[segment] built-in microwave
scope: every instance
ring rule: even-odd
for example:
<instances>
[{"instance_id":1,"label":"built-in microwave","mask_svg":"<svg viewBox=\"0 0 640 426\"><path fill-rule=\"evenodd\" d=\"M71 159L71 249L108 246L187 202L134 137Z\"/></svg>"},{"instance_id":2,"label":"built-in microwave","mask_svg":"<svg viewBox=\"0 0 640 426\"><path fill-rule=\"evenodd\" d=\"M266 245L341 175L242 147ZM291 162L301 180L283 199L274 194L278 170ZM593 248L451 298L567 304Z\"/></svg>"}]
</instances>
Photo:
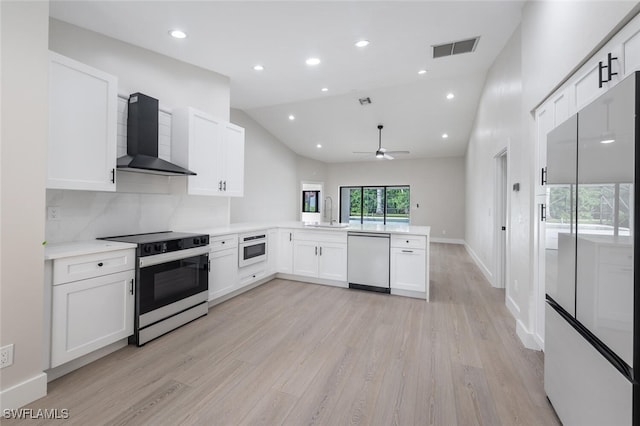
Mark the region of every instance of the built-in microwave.
<instances>
[{"instance_id":1,"label":"built-in microwave","mask_svg":"<svg viewBox=\"0 0 640 426\"><path fill-rule=\"evenodd\" d=\"M239 267L242 267L261 262L266 261L267 257L267 237L265 231L248 233L239 235Z\"/></svg>"}]
</instances>

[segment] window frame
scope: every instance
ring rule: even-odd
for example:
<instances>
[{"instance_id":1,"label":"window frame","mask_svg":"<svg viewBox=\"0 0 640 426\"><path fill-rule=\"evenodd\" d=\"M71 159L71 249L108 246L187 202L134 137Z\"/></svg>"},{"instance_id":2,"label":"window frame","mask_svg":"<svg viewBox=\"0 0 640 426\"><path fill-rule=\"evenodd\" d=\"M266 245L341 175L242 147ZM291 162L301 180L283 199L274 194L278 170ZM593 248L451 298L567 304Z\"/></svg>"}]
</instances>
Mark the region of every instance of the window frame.
<instances>
[{"instance_id":1,"label":"window frame","mask_svg":"<svg viewBox=\"0 0 640 426\"><path fill-rule=\"evenodd\" d=\"M411 192L410 185L397 185L349 185L339 186L339 197L340 201L339 206L339 219L340 223L343 223L342 205L342 189L360 189L360 224L364 224L364 216L363 212L364 204L364 190L366 189L383 188L383 225L387 225L387 192L388 188L407 188L409 191L409 206L408 219L410 225L411 219L410 209L411 205Z\"/></svg>"}]
</instances>

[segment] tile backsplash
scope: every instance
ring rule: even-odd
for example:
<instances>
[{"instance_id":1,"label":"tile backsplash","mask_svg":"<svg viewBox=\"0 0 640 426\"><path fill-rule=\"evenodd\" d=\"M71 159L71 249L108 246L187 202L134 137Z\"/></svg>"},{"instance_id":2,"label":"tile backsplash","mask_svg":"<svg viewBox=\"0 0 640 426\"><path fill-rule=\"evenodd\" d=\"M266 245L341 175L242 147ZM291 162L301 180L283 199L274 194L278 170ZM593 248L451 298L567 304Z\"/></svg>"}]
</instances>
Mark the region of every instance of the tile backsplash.
<instances>
[{"instance_id":1,"label":"tile backsplash","mask_svg":"<svg viewBox=\"0 0 640 426\"><path fill-rule=\"evenodd\" d=\"M47 189L47 207L59 207L59 218L55 220L46 220L45 236L48 243L90 240L100 237L171 230L176 231L186 231L223 226L229 224L229 199L225 197L192 196L186 194L184 178L170 178L169 193L144 193L108 192L80 191ZM162 183L169 179L165 177L155 177ZM48 213L44 212L45 220Z\"/></svg>"}]
</instances>

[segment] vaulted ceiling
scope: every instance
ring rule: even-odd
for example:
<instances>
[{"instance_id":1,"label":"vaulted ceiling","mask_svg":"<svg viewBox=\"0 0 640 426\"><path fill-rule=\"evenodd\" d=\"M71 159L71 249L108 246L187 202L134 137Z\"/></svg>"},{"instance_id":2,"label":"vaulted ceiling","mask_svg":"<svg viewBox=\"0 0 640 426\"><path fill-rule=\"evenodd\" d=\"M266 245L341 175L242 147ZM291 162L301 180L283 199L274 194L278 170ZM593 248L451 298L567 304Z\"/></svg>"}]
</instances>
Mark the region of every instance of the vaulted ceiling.
<instances>
[{"instance_id":1,"label":"vaulted ceiling","mask_svg":"<svg viewBox=\"0 0 640 426\"><path fill-rule=\"evenodd\" d=\"M353 154L353 151L376 151L378 144L378 124L383 124L382 145L390 150L409 150L411 154L400 154L395 158L420 158L464 155L487 71L520 22L523 2L507 1L295 1L289 2L249 1L65 1L53 0L50 7L52 17L231 77L231 107L241 109L298 154L327 162L375 160L374 155ZM474 52L434 59L432 46L479 36ZM188 37L180 40L169 37L168 30L176 28L183 30ZM312 67L304 62L309 58L319 58L321 63ZM370 41L367 47L354 46L360 40ZM360 105L359 98L370 98L371 104ZM258 63L264 67L260 72L253 69Z\"/></svg>"}]
</instances>

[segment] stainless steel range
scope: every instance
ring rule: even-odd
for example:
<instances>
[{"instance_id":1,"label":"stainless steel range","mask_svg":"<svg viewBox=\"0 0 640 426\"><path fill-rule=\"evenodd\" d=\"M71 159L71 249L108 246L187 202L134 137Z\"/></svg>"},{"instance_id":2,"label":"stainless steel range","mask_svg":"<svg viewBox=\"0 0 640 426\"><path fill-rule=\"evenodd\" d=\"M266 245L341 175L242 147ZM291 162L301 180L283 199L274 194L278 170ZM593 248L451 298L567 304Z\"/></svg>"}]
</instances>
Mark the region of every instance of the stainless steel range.
<instances>
[{"instance_id":1,"label":"stainless steel range","mask_svg":"<svg viewBox=\"0 0 640 426\"><path fill-rule=\"evenodd\" d=\"M140 346L166 333L207 314L208 305L209 235L169 232L130 235L102 238L108 240L133 243L137 244L136 259L136 285L134 334L129 341Z\"/></svg>"}]
</instances>

